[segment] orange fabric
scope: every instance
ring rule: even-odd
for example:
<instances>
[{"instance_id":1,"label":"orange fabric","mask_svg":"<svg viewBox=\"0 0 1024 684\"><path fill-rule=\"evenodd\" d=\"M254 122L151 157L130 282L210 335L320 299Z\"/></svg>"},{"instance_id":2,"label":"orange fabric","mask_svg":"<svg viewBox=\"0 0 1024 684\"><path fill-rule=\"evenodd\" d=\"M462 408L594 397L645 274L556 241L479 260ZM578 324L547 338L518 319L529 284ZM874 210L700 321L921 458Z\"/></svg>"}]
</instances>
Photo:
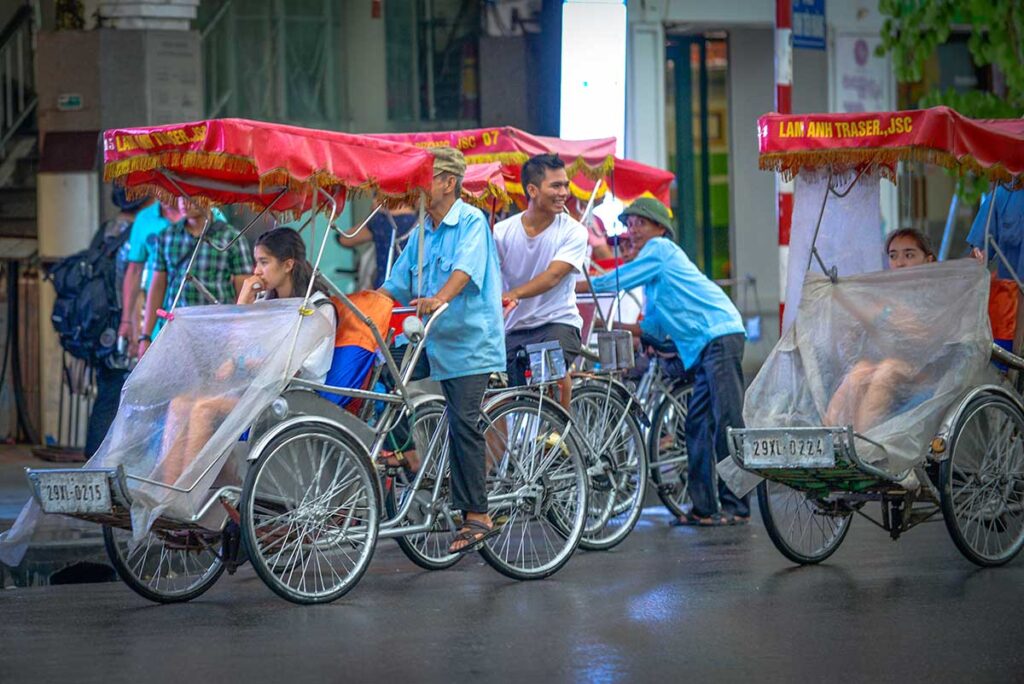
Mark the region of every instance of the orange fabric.
<instances>
[{"instance_id":1,"label":"orange fabric","mask_svg":"<svg viewBox=\"0 0 1024 684\"><path fill-rule=\"evenodd\" d=\"M1011 340L1015 338L1017 316L1020 293L1016 284L1013 280L993 278L991 285L989 303L989 313L994 339Z\"/></svg>"},{"instance_id":2,"label":"orange fabric","mask_svg":"<svg viewBox=\"0 0 1024 684\"><path fill-rule=\"evenodd\" d=\"M350 346L357 346L369 351L377 351L377 343L369 328L352 313L339 298L331 298L337 313L337 327L335 347ZM375 291L362 291L348 296L352 303L368 318L373 322L382 336L386 334L392 310L393 303L390 298Z\"/></svg>"}]
</instances>

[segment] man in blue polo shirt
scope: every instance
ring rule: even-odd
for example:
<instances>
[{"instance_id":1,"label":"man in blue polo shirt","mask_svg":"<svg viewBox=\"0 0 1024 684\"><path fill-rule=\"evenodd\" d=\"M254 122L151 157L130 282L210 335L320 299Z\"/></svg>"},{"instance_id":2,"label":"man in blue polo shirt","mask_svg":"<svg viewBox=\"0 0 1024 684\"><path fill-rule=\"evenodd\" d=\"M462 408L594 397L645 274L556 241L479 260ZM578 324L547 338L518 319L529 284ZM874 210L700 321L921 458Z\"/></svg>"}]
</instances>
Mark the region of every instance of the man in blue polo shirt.
<instances>
[{"instance_id":1,"label":"man in blue polo shirt","mask_svg":"<svg viewBox=\"0 0 1024 684\"><path fill-rule=\"evenodd\" d=\"M487 510L484 433L480 421L480 407L490 374L505 369L504 328L501 301L502 280L495 243L483 212L459 200L466 163L462 153L453 148L434 148L434 176L425 220L422 267L423 279L417 278L420 248L418 231L414 231L380 291L395 300L418 306L421 312L429 314L445 303L449 307L432 326L425 348L431 377L440 382L447 404L453 508L464 511L464 522L449 548L449 553L464 553L475 549L496 530Z\"/></svg>"},{"instance_id":2,"label":"man in blue polo shirt","mask_svg":"<svg viewBox=\"0 0 1024 684\"><path fill-rule=\"evenodd\" d=\"M640 330L658 339L671 338L685 367L694 372L695 381L686 422L686 439L688 454L688 483L692 509L678 519L677 524L709 526L746 523L750 514L748 497L739 498L716 478L716 463L728 456L727 427L743 427L742 411L744 387L741 363L745 344L745 333L741 316L729 297L700 271L674 241L674 230L669 212L664 204L653 198L638 198L618 217L628 228L637 258L613 271L592 280L594 291L613 294L617 287L626 290L642 285L645 296L645 313ZM579 282L576 291L587 291L587 282Z\"/></svg>"}]
</instances>

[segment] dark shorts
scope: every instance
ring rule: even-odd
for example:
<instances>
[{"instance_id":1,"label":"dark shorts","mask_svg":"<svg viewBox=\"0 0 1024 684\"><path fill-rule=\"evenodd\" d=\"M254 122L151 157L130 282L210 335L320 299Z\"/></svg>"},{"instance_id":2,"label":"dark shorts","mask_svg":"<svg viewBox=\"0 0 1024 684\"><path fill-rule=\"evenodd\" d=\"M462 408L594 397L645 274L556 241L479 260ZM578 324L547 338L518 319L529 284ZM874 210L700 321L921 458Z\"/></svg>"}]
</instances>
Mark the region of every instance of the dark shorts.
<instances>
[{"instance_id":1,"label":"dark shorts","mask_svg":"<svg viewBox=\"0 0 1024 684\"><path fill-rule=\"evenodd\" d=\"M528 362L517 359L517 353L527 345L555 341L561 346L566 362L567 369L581 353L581 337L579 329L571 325L558 323L550 323L538 327L513 331L506 335L506 360L509 383L514 386L526 385L525 372Z\"/></svg>"}]
</instances>

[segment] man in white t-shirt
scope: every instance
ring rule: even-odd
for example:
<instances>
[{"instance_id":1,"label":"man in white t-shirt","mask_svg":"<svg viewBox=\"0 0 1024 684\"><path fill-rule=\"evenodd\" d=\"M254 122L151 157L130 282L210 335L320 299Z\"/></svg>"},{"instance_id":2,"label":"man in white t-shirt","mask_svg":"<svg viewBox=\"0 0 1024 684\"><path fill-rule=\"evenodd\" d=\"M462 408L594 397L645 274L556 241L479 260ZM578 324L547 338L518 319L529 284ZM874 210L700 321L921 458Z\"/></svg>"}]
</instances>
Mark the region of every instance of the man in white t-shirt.
<instances>
[{"instance_id":1,"label":"man in white t-shirt","mask_svg":"<svg viewBox=\"0 0 1024 684\"><path fill-rule=\"evenodd\" d=\"M575 279L585 266L588 244L587 229L563 211L570 195L569 182L564 163L555 155L538 155L527 161L521 172L522 185L530 203L526 211L498 223L493 231L501 265L506 315L505 325L508 374L511 384L525 385L525 371L528 365L521 353L525 345L556 340L562 348L568 367L580 353L582 320L576 304ZM567 377L560 382L562 404L568 409L572 381Z\"/></svg>"}]
</instances>

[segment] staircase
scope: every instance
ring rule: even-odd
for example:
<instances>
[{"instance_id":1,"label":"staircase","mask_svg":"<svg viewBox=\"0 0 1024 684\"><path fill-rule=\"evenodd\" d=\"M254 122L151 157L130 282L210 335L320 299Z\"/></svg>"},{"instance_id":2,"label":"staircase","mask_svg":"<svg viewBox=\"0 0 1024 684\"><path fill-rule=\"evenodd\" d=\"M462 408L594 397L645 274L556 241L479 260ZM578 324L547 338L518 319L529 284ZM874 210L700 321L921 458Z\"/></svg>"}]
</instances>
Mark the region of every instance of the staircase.
<instances>
[{"instance_id":1,"label":"staircase","mask_svg":"<svg viewBox=\"0 0 1024 684\"><path fill-rule=\"evenodd\" d=\"M32 9L25 4L0 31L0 260L29 258L37 249L36 190L36 175L38 164L38 151L35 115L37 100L34 84L34 64L32 44Z\"/></svg>"}]
</instances>

